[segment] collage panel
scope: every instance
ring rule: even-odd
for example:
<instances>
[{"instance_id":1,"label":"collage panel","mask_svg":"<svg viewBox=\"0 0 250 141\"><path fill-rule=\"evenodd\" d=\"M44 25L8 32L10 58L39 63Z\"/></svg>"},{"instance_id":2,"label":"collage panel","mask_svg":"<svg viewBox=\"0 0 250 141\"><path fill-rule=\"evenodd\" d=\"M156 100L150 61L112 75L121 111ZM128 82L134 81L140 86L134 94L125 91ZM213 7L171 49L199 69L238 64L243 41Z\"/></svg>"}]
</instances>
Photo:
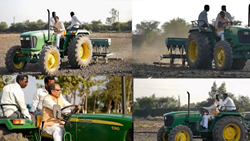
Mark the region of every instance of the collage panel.
<instances>
[{"instance_id":1,"label":"collage panel","mask_svg":"<svg viewBox=\"0 0 250 141\"><path fill-rule=\"evenodd\" d=\"M132 113L131 109L132 103L132 76L92 76L88 77L78 76L60 76L38 75L18 75L1 75L0 78L0 117L0 126L1 140L22 140L44 141L49 140L60 141L77 141L81 140L98 141L119 141L133 141L132 124Z\"/></svg>"},{"instance_id":2,"label":"collage panel","mask_svg":"<svg viewBox=\"0 0 250 141\"><path fill-rule=\"evenodd\" d=\"M86 2L79 0L73 0L74 6L69 6L67 2L46 0L38 5L36 1L21 1L16 0L12 1L4 1L0 7L0 34L1 49L0 56L0 75L10 75L14 73L22 73L36 75L83 75L87 76L94 75L104 75L111 76L132 75L132 69L131 62L132 54L132 37L131 33L132 25L132 21L131 0L120 1L106 0L94 0Z\"/></svg>"},{"instance_id":3,"label":"collage panel","mask_svg":"<svg viewBox=\"0 0 250 141\"><path fill-rule=\"evenodd\" d=\"M231 140L238 141L249 141L250 102L248 86L250 82L250 79L203 79L141 79L134 79L134 95L133 102L134 106L133 111L134 133L134 141L183 141L227 141Z\"/></svg>"},{"instance_id":4,"label":"collage panel","mask_svg":"<svg viewBox=\"0 0 250 141\"><path fill-rule=\"evenodd\" d=\"M161 0L155 2L151 0L145 0L143 1L137 0L132 1L133 7L133 24L132 28L133 36L133 59L135 60L133 63L133 77L138 78L211 78L235 78L250 77L249 69L250 35L250 8L248 1L241 1L240 3L236 3L233 1L209 1L203 2L196 0L191 1L179 0L168 2Z\"/></svg>"}]
</instances>

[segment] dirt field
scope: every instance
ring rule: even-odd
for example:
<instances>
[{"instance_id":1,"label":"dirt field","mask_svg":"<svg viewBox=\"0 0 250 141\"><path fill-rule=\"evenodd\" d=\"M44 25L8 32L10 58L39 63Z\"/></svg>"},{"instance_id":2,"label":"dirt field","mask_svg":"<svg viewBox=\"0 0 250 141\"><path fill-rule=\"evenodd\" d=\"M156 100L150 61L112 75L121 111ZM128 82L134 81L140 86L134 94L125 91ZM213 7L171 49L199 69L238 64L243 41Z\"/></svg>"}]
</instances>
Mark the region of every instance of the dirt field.
<instances>
[{"instance_id":1,"label":"dirt field","mask_svg":"<svg viewBox=\"0 0 250 141\"><path fill-rule=\"evenodd\" d=\"M235 70L227 71L216 71L214 67L212 70L194 70L190 69L186 66L187 67L182 67L181 65L181 61L180 59L176 59L174 63L176 64L175 66L171 67L168 65L164 67L156 66L152 63L154 62L158 62L160 59L160 55L165 54L168 52L167 47L165 47L161 45L162 46L154 47L147 47L140 49L133 47L133 65L132 63L133 71L133 77L136 78L150 78L148 77L155 78L243 78L250 77L250 60L248 60L244 69L239 71ZM170 63L170 59L165 59L161 62Z\"/></svg>"},{"instance_id":2,"label":"dirt field","mask_svg":"<svg viewBox=\"0 0 250 141\"><path fill-rule=\"evenodd\" d=\"M148 120L141 118L135 118L134 121L134 132L157 132L163 125L163 120L157 120L151 121L153 120ZM157 133L134 133L134 141L157 141ZM202 141L199 139L195 139L192 141Z\"/></svg>"},{"instance_id":3,"label":"dirt field","mask_svg":"<svg viewBox=\"0 0 250 141\"><path fill-rule=\"evenodd\" d=\"M81 75L85 76L92 75L112 75L110 76L119 75L131 75L132 73L132 65L131 67L132 59L132 40L131 33L95 33L90 36L90 38L111 38L111 41L110 52L114 52L114 56L111 56L111 58L123 58L123 60L109 60L109 64L90 64L90 66L84 69L71 69L67 61L67 59L64 59L61 65L61 71L60 69L57 75ZM19 38L20 34L0 34L0 43L1 41L0 50L1 48L0 55L0 75L9 75L12 73L9 73L5 67L5 55L7 51L11 46L16 45L20 45L20 41ZM39 70L37 68L39 67L38 64L28 64L26 68L24 73L27 74L39 75L41 74Z\"/></svg>"}]
</instances>

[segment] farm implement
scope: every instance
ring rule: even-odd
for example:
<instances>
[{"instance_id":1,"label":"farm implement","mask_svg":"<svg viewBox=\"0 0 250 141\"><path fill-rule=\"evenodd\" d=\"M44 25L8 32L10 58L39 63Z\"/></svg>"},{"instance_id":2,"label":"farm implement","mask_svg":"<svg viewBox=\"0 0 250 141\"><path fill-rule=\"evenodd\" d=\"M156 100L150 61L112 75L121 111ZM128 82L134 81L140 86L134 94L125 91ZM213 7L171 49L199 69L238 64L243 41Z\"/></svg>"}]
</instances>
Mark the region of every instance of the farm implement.
<instances>
[{"instance_id":1,"label":"farm implement","mask_svg":"<svg viewBox=\"0 0 250 141\"><path fill-rule=\"evenodd\" d=\"M69 63L72 68L82 68L86 67L90 64L93 58L94 63L101 62L98 60L104 60L106 64L110 58L110 56L115 55L111 52L108 51L111 45L111 38L89 38L90 32L84 29L80 29L77 25L73 25L73 30L68 31L64 31L64 36L60 38L60 45L58 49L56 46L56 35L54 34L54 30L59 30L55 27L48 26L48 30L42 30L26 32L20 35L20 39L21 45L15 45L10 48L7 52L5 59L5 65L9 72L22 72L25 68L28 63L39 63L39 69L42 74L55 75L60 68L61 60L67 56ZM48 9L48 25L50 25L50 12ZM116 58L120 60L122 58Z\"/></svg>"},{"instance_id":2,"label":"farm implement","mask_svg":"<svg viewBox=\"0 0 250 141\"><path fill-rule=\"evenodd\" d=\"M198 22L204 22L198 20L192 21L192 25L190 29L188 38L166 38L165 42L167 49L168 47L169 52L168 54L164 54L160 56L160 62L154 62L154 64L159 65L166 65L161 61L164 59L170 59L170 66L173 66L175 59L182 59L182 66L185 66L186 61L189 68L194 69L212 69L212 61L214 63L216 70L226 71L231 69L240 70L244 68L246 62L250 57L250 4L248 10L248 26L241 26L241 22L227 22L228 26L225 28L224 32L219 37L216 33L215 27L212 25L205 27L200 27Z\"/></svg>"}]
</instances>

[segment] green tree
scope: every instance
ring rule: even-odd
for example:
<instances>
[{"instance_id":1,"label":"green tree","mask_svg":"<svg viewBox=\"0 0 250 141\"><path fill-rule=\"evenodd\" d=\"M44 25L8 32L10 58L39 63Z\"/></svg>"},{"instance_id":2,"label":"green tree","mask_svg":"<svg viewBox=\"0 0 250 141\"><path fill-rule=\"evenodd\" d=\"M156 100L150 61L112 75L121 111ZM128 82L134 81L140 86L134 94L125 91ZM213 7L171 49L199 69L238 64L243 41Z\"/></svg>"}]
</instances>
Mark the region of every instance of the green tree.
<instances>
[{"instance_id":1,"label":"green tree","mask_svg":"<svg viewBox=\"0 0 250 141\"><path fill-rule=\"evenodd\" d=\"M6 22L1 22L0 25L0 31L2 32L8 29L8 26Z\"/></svg>"},{"instance_id":2,"label":"green tree","mask_svg":"<svg viewBox=\"0 0 250 141\"><path fill-rule=\"evenodd\" d=\"M110 12L109 12L111 15L111 17L107 17L106 20L106 24L111 25L116 22L119 14L117 10L113 8L112 8Z\"/></svg>"},{"instance_id":3,"label":"green tree","mask_svg":"<svg viewBox=\"0 0 250 141\"><path fill-rule=\"evenodd\" d=\"M214 80L212 87L211 86L211 91L209 93L210 98L215 98L215 96L218 92L218 90L216 82Z\"/></svg>"},{"instance_id":4,"label":"green tree","mask_svg":"<svg viewBox=\"0 0 250 141\"><path fill-rule=\"evenodd\" d=\"M158 27L160 23L161 22L155 21L142 21L141 23L136 25L136 31L138 34L142 34L145 42L149 43L150 42L160 33L160 29Z\"/></svg>"}]
</instances>

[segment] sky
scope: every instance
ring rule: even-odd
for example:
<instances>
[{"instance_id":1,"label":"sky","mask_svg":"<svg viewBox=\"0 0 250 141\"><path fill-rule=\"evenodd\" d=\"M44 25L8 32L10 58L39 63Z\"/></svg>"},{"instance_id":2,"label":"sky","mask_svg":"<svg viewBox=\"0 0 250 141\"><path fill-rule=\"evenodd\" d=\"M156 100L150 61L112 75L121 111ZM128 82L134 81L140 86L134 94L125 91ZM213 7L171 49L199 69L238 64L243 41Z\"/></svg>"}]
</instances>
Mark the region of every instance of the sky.
<instances>
[{"instance_id":1,"label":"sky","mask_svg":"<svg viewBox=\"0 0 250 141\"><path fill-rule=\"evenodd\" d=\"M240 0L239 2L232 0L212 0L208 1L192 0L174 0L170 1L162 0L132 0L132 18L133 22L132 23L133 25L132 30L134 31L136 28L136 24L140 23L141 21L148 20L152 20L159 21L161 25L166 22L178 17L183 18L188 22L190 23L194 20L198 20L198 17L200 13L204 10L204 5L208 4L210 6L210 10L208 13L208 20L211 24L211 20L216 18L218 14L221 10L221 5L226 5L227 9L227 11L232 15L230 16L235 16L236 20L240 20L242 21L242 25L247 25L248 19L248 5L250 4L249 0Z\"/></svg>"},{"instance_id":2,"label":"sky","mask_svg":"<svg viewBox=\"0 0 250 141\"><path fill-rule=\"evenodd\" d=\"M25 98L25 102L26 104L30 104L32 103L34 94L36 93L37 87L36 85L37 83L43 85L44 87L44 80L42 79L43 80L38 80L33 76L32 75L28 75L29 79L28 80L28 85L23 89L22 89L24 93ZM15 82L16 78L16 75L11 75L12 79L12 80L8 81L11 83L12 81L13 79ZM80 98L78 97L76 97L76 104L79 104ZM96 86L91 88L94 90L98 89L97 88ZM96 78L104 78L104 76L99 76ZM73 105L73 98L71 102Z\"/></svg>"},{"instance_id":3,"label":"sky","mask_svg":"<svg viewBox=\"0 0 250 141\"><path fill-rule=\"evenodd\" d=\"M15 23L19 22L23 22L27 20L34 21L41 19L44 21L48 22L48 14L47 9L49 9L52 16L52 11L56 11L57 15L61 21L71 21L70 12L73 11L80 21L89 22L93 20L100 20L104 23L106 22L106 18L111 16L110 12L112 8L113 8L119 11L119 22L126 22L132 19L132 0L90 0L86 1L80 0L75 0L71 1L65 0L44 0L40 1L36 0L1 0L0 11L0 22L3 21L7 22L8 26L12 23L15 16Z\"/></svg>"},{"instance_id":4,"label":"sky","mask_svg":"<svg viewBox=\"0 0 250 141\"><path fill-rule=\"evenodd\" d=\"M226 84L226 88L227 92L231 92L231 93L235 94L236 98L239 95L250 96L250 88L249 90L250 79L134 79L134 101L136 101L136 98L139 98L147 96L148 97L152 95L153 93L157 97L169 97L174 96L177 100L178 98L178 94L180 97L181 105L187 104L188 102L188 98L187 91L189 91L190 95L190 103L194 103L203 101L207 99L209 97L208 92L210 91L214 81L215 81L217 85L217 89L224 81Z\"/></svg>"}]
</instances>

